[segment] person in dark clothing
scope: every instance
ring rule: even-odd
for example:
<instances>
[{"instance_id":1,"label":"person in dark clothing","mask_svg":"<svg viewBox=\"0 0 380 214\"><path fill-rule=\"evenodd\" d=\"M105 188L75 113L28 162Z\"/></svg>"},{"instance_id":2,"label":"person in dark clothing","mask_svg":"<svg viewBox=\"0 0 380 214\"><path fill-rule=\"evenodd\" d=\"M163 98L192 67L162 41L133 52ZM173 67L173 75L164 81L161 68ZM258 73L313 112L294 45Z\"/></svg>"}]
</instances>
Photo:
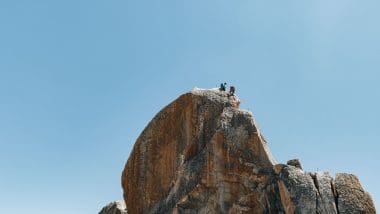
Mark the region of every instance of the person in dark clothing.
<instances>
[{"instance_id":1,"label":"person in dark clothing","mask_svg":"<svg viewBox=\"0 0 380 214\"><path fill-rule=\"evenodd\" d=\"M232 86L231 85L229 93L230 95L234 95L235 93L235 88L236 87Z\"/></svg>"},{"instance_id":2,"label":"person in dark clothing","mask_svg":"<svg viewBox=\"0 0 380 214\"><path fill-rule=\"evenodd\" d=\"M228 84L224 83L221 83L220 86L219 90L222 91L226 91L226 85Z\"/></svg>"}]
</instances>

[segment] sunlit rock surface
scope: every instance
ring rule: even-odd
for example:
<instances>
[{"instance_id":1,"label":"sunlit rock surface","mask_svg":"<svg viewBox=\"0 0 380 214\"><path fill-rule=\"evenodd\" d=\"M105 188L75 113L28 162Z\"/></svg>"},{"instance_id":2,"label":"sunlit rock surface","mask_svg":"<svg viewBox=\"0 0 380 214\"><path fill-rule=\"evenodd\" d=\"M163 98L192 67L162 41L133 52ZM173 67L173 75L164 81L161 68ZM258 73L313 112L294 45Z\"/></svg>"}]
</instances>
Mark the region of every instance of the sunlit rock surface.
<instances>
[{"instance_id":1,"label":"sunlit rock surface","mask_svg":"<svg viewBox=\"0 0 380 214\"><path fill-rule=\"evenodd\" d=\"M335 180L326 172L311 173L303 171L299 161L290 161L288 165L276 163L268 147L255 122L251 112L239 109L240 101L237 96L230 96L226 91L196 89L181 96L160 111L147 126L138 138L122 173L122 186L124 193L124 199L129 213L277 213L376 213L371 197L363 189L355 175L338 174Z\"/></svg>"}]
</instances>

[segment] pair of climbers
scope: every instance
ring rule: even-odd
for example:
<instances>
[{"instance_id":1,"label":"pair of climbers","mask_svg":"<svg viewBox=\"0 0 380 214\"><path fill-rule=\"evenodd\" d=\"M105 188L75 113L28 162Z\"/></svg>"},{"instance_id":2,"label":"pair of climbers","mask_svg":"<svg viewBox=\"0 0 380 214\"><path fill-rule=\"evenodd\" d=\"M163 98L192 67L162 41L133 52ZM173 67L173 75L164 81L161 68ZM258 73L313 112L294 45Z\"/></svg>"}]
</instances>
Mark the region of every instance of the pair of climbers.
<instances>
[{"instance_id":1,"label":"pair of climbers","mask_svg":"<svg viewBox=\"0 0 380 214\"><path fill-rule=\"evenodd\" d=\"M235 88L234 86L230 86L230 89L228 94L229 96L233 96L235 93ZM225 92L226 90L227 83L221 83L220 86L219 90Z\"/></svg>"}]
</instances>

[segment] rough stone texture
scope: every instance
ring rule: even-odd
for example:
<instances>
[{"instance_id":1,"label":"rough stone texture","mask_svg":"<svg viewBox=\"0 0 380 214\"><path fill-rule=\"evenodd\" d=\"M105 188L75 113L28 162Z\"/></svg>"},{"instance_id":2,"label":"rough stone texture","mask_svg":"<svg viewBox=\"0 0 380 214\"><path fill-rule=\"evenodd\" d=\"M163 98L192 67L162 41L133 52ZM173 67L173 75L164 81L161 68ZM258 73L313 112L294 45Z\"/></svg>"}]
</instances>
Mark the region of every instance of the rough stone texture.
<instances>
[{"instance_id":1,"label":"rough stone texture","mask_svg":"<svg viewBox=\"0 0 380 214\"><path fill-rule=\"evenodd\" d=\"M101 214L127 214L126 206L124 201L123 200L119 200L111 203L102 208L102 210L98 213Z\"/></svg>"},{"instance_id":2,"label":"rough stone texture","mask_svg":"<svg viewBox=\"0 0 380 214\"><path fill-rule=\"evenodd\" d=\"M338 207L339 213L344 214L349 214L347 213L354 214L359 213L361 214L368 213L372 214L376 212L372 199L368 193L364 191L358 179L355 175L343 173L337 173L335 181L335 186L337 194Z\"/></svg>"},{"instance_id":3,"label":"rough stone texture","mask_svg":"<svg viewBox=\"0 0 380 214\"><path fill-rule=\"evenodd\" d=\"M281 169L278 174L279 178L278 181L280 188L280 193L281 199L285 208L286 213L293 213L293 210L297 212L302 211L301 213L315 213L317 209L317 189L312 178L310 174L306 173L302 170L293 166L283 165Z\"/></svg>"},{"instance_id":4,"label":"rough stone texture","mask_svg":"<svg viewBox=\"0 0 380 214\"><path fill-rule=\"evenodd\" d=\"M160 112L156 116L139 137L123 172L122 181L124 196L128 209L132 213L166 213L170 212L191 213L206 213L210 211L224 213L234 210L239 210L266 209L262 207L257 207L265 204L264 198L260 198L258 193L252 190L265 188L262 184L262 180L268 180L264 175L258 174L258 170L265 168L271 169L274 162L266 145L263 141L250 112L236 109L226 93L206 90L195 90L180 97Z\"/></svg>"},{"instance_id":5,"label":"rough stone texture","mask_svg":"<svg viewBox=\"0 0 380 214\"><path fill-rule=\"evenodd\" d=\"M287 165L293 166L302 170L303 169L299 160L300 159L294 159L287 161Z\"/></svg>"},{"instance_id":6,"label":"rough stone texture","mask_svg":"<svg viewBox=\"0 0 380 214\"><path fill-rule=\"evenodd\" d=\"M206 90L196 89L181 96L158 113L148 125L139 137L136 142L122 174L122 185L124 193L124 199L127 205L129 213L274 213L337 213L337 206L341 212L346 209L352 213L374 213L374 206L368 195L362 191L357 191L357 186L351 177L337 176L336 185L329 173L307 173L297 167L276 163L250 112L238 109L240 101L237 96L232 99L227 93L216 90ZM349 198L347 194L358 194ZM368 201L364 196L368 196Z\"/></svg>"},{"instance_id":7,"label":"rough stone texture","mask_svg":"<svg viewBox=\"0 0 380 214\"><path fill-rule=\"evenodd\" d=\"M312 174L312 178L314 179L315 185L318 191L317 194L317 209L318 213L337 213L337 206L335 202L335 198L333 190L334 186L333 182L334 182L333 178L330 176L328 172L316 172L318 173Z\"/></svg>"}]
</instances>

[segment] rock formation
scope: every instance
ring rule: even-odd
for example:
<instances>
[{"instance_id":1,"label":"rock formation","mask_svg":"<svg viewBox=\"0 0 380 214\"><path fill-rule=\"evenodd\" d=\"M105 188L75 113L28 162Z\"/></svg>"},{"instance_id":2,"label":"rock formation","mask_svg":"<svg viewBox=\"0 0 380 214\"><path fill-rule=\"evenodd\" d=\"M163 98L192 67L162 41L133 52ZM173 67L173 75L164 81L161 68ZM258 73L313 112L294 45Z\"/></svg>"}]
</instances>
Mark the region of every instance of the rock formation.
<instances>
[{"instance_id":1,"label":"rock formation","mask_svg":"<svg viewBox=\"0 0 380 214\"><path fill-rule=\"evenodd\" d=\"M346 174L338 174L335 179L325 172L311 173L303 171L299 161L290 161L288 165L276 163L254 120L252 113L238 108L240 102L237 97L231 98L226 93L215 90L206 90L196 89L181 96L158 113L149 124L138 138L122 173L122 186L128 213L270 213L376 213L371 197L363 189L355 176Z\"/></svg>"},{"instance_id":2,"label":"rock formation","mask_svg":"<svg viewBox=\"0 0 380 214\"><path fill-rule=\"evenodd\" d=\"M122 200L118 201L116 201L111 203L107 205L103 208L102 209L99 213L100 214L127 214L125 202Z\"/></svg>"},{"instance_id":3,"label":"rock formation","mask_svg":"<svg viewBox=\"0 0 380 214\"><path fill-rule=\"evenodd\" d=\"M293 159L288 161L287 160L287 165L289 165L293 166L302 170L303 169L299 160L297 159Z\"/></svg>"}]
</instances>

